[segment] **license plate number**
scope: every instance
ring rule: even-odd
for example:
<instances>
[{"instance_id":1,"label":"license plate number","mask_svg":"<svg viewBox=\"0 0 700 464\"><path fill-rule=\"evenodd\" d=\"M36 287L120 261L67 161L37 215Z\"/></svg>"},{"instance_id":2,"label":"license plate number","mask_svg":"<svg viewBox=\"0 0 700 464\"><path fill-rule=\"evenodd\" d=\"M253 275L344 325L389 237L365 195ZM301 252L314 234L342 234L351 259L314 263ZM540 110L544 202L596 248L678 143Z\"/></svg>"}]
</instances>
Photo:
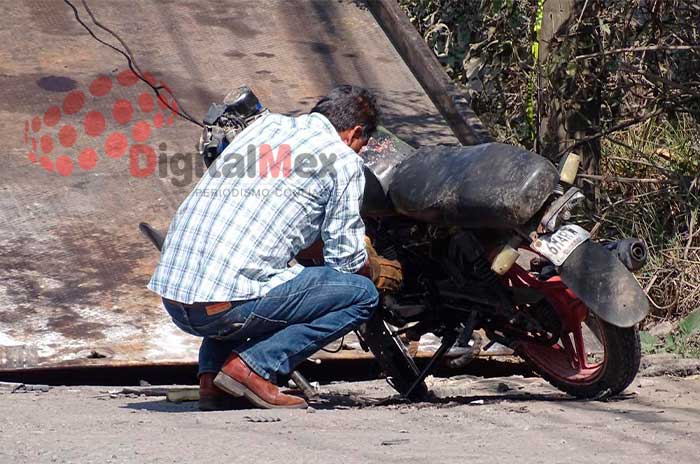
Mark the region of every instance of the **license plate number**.
<instances>
[{"instance_id":1,"label":"license plate number","mask_svg":"<svg viewBox=\"0 0 700 464\"><path fill-rule=\"evenodd\" d=\"M561 266L576 248L590 238L590 233L578 225L565 225L552 234L541 236L533 242L532 248L548 259L557 266Z\"/></svg>"}]
</instances>

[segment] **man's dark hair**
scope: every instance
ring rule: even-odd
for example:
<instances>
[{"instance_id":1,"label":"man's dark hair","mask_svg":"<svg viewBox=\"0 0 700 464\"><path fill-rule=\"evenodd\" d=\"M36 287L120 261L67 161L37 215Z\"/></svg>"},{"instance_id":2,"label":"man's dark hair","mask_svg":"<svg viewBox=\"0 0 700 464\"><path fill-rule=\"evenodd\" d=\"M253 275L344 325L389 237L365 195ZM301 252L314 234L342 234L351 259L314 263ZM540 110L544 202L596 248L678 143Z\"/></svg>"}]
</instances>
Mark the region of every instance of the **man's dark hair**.
<instances>
[{"instance_id":1,"label":"man's dark hair","mask_svg":"<svg viewBox=\"0 0 700 464\"><path fill-rule=\"evenodd\" d=\"M346 130L358 125L363 128L362 136L367 139L377 127L380 114L373 94L366 89L361 87L348 85L341 85L333 89L315 105L311 112L320 113L328 119L338 132Z\"/></svg>"}]
</instances>

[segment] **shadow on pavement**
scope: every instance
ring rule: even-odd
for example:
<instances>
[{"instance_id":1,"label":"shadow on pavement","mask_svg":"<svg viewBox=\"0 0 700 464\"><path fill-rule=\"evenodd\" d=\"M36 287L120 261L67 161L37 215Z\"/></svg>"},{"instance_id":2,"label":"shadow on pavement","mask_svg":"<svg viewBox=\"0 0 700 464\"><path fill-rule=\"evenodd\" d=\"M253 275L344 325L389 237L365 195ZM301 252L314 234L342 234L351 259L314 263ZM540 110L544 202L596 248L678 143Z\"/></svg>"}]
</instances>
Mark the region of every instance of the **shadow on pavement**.
<instances>
[{"instance_id":1,"label":"shadow on pavement","mask_svg":"<svg viewBox=\"0 0 700 464\"><path fill-rule=\"evenodd\" d=\"M558 393L525 393L481 394L440 398L434 396L422 402L411 402L396 395L385 397L372 397L350 394L323 393L309 402L312 408L319 410L334 410L387 407L394 408L399 408L403 407L421 409L426 408L443 408L456 407L462 405L486 405L507 402L519 403L536 402L545 402L566 403L572 406L576 403L601 403L596 400L582 400ZM140 401L127 404L122 408L155 412L176 413L199 411L196 401L177 403L173 403L163 400ZM635 395L625 395L606 399L605 403L629 401ZM252 406L248 408L240 408L240 410L253 409L260 409Z\"/></svg>"}]
</instances>

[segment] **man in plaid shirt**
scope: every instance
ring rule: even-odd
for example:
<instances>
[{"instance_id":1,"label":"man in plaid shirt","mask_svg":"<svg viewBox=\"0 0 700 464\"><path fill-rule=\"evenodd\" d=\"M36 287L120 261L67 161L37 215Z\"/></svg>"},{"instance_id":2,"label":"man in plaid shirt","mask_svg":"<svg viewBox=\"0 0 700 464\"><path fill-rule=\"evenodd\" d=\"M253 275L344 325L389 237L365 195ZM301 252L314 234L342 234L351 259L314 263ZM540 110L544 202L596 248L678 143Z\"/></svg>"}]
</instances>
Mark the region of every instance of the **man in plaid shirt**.
<instances>
[{"instance_id":1,"label":"man in plaid shirt","mask_svg":"<svg viewBox=\"0 0 700 464\"><path fill-rule=\"evenodd\" d=\"M377 126L378 110L373 96L366 89L341 85L319 101L310 114L294 118L273 113L260 118L238 135L208 170L178 210L170 226L158 266L148 287L160 295L175 324L186 332L203 337L199 355L200 409L224 409L234 404L233 397L242 397L260 408L307 407L303 399L282 393L274 383L278 375L287 376L299 362L370 318L378 303L378 290L395 289L402 282L399 263L380 258L366 241L360 212L364 183L361 158L357 155ZM289 264L295 256L318 240L322 240L324 265L315 268Z\"/></svg>"}]
</instances>

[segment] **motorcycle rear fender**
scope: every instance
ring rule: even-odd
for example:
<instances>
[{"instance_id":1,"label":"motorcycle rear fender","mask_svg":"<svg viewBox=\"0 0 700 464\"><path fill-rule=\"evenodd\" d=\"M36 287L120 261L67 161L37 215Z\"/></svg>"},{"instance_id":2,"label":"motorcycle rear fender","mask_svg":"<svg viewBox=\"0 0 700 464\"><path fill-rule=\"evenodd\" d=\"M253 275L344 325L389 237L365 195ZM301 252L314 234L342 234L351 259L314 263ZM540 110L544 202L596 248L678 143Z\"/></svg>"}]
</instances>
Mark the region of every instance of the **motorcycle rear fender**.
<instances>
[{"instance_id":1,"label":"motorcycle rear fender","mask_svg":"<svg viewBox=\"0 0 700 464\"><path fill-rule=\"evenodd\" d=\"M613 253L601 245L589 240L577 247L574 251L559 268L559 272L561 279L593 313L608 323L620 327L631 327L643 320L649 312L649 305L647 296L632 274Z\"/></svg>"}]
</instances>

